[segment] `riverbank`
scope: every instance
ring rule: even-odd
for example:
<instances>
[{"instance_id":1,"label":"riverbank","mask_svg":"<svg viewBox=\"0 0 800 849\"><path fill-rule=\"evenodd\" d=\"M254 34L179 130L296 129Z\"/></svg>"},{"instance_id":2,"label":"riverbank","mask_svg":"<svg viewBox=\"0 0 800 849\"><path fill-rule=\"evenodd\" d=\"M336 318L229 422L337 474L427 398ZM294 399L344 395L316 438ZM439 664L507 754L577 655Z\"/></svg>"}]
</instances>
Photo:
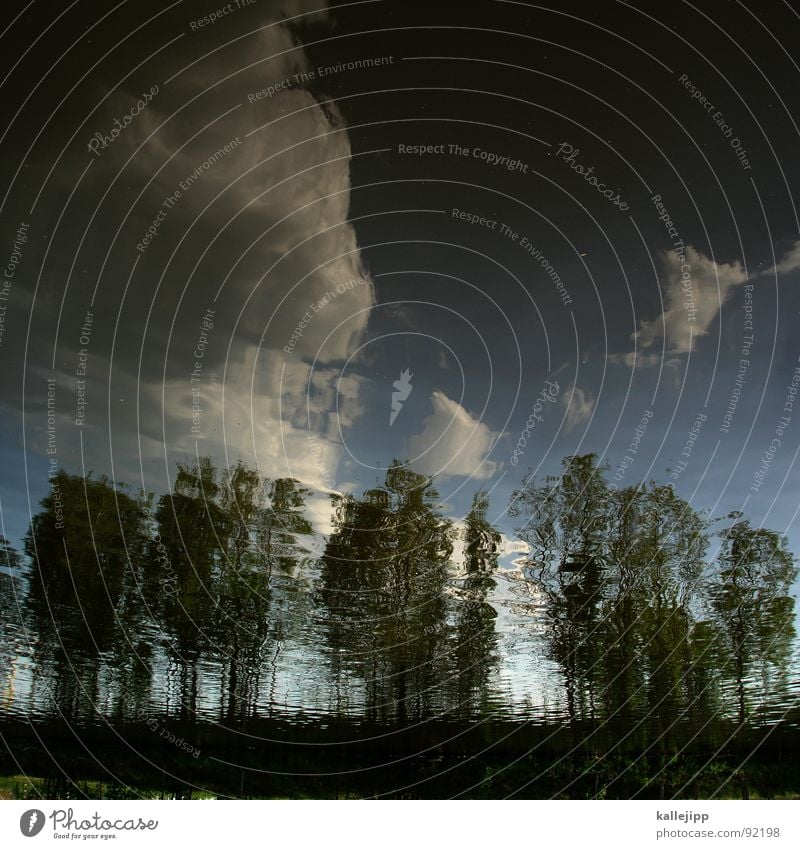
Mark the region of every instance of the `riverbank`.
<instances>
[{"instance_id":1,"label":"riverbank","mask_svg":"<svg viewBox=\"0 0 800 849\"><path fill-rule=\"evenodd\" d=\"M702 739L696 727L678 726L657 738L649 731L580 724L568 728L486 720L470 724L441 720L399 728L348 720L301 723L265 719L227 725L157 720L170 736L153 733L153 718L146 722L76 727L62 720L29 724L18 721L1 723L0 792L11 798L277 798L517 798L540 799L797 798L800 793L800 730L797 723L737 731L733 723L717 722L704 728Z\"/></svg>"}]
</instances>

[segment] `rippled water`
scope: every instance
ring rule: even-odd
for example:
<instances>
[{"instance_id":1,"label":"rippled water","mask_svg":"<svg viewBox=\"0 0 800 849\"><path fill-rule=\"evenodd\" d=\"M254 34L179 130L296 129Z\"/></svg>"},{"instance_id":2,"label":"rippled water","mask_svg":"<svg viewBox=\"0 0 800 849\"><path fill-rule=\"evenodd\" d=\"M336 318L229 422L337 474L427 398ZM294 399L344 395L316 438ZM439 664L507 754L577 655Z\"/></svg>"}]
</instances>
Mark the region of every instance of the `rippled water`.
<instances>
[{"instance_id":1,"label":"rippled water","mask_svg":"<svg viewBox=\"0 0 800 849\"><path fill-rule=\"evenodd\" d=\"M0 577L0 735L0 763L7 775L31 774L61 783L41 791L71 797L86 780L109 782L123 795L139 785L148 793L280 796L517 794L569 796L710 795L739 780L737 792L783 793L794 779L786 768L777 782L758 769L796 750L800 724L800 680L794 629L794 562L777 534L736 519L710 546L709 524L668 488L654 484L617 494L606 485L589 457L570 459L563 477L521 492L512 517L520 527L501 530L487 518L489 498L479 491L462 521L446 515L431 480L398 463L387 471L385 484L359 494L331 496L328 533L315 532L306 508L314 493L288 478L265 482L241 463L217 485L212 463L182 468L173 492L160 497L156 508L101 479L59 473L58 484L64 515L46 498L24 542L24 556L4 541L8 567ZM743 762L756 776L739 779Z\"/></svg>"},{"instance_id":2,"label":"rippled water","mask_svg":"<svg viewBox=\"0 0 800 849\"><path fill-rule=\"evenodd\" d=\"M101 651L93 643L92 627L63 627L82 620L75 605L53 598L51 612L59 627L40 634L31 608L26 573L1 575L0 666L3 717L42 720L62 714L78 721L120 721L156 715L211 720L265 717L334 719L371 716L385 721L432 720L444 716L475 720L486 715L556 726L577 719L604 720L603 692L614 688L600 645L595 660L605 668L571 691L565 671L571 659L559 663L552 654L553 621L544 593L519 554L507 554L476 591L469 586L470 575L451 561L439 597L422 599L423 606L441 606L434 635L405 633L410 649L387 661L403 642L370 646L370 621L355 624L366 640L343 638L341 646L334 646L330 637L341 624L318 600L323 565L320 560L298 558L290 571L273 575L263 609L254 612L261 630L250 619L244 627L248 642L220 637L218 624L196 620L179 640L144 615L132 627L118 620ZM697 698L713 695L716 716L736 718L740 686L747 692L748 723L797 722L800 681L796 661L778 672L765 668L738 681L730 676L717 676ZM664 720L652 680L631 689L627 721L642 719L657 724ZM104 610L110 621L120 612L110 605ZM577 654L585 648L578 639L573 648Z\"/></svg>"}]
</instances>

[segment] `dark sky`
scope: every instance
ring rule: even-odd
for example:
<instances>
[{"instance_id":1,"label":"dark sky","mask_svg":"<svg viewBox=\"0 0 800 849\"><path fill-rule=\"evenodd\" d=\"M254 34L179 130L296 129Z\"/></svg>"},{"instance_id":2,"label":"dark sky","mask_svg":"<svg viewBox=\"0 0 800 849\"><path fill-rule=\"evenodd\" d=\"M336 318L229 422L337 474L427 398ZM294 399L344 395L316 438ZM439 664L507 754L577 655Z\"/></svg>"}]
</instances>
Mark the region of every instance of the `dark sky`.
<instances>
[{"instance_id":1,"label":"dark sky","mask_svg":"<svg viewBox=\"0 0 800 849\"><path fill-rule=\"evenodd\" d=\"M165 491L177 460L210 452L222 465L241 456L270 476L291 474L323 493L372 486L394 456L439 477L439 491L455 518L462 515L476 488L489 489L497 521L528 470L554 473L565 455L595 451L620 487L653 476L715 515L742 508L753 521L786 532L797 550L799 412L790 399L799 355L800 230L796 212L800 17L788 3L475 3L365 2L334 4L257 1L244 5L79 2L64 9L34 2L4 32L3 265L13 264L0 342L4 365L2 514L7 534L18 539L46 488L50 461ZM328 528L327 499L313 502L319 531ZM56 380L48 432L48 378Z\"/></svg>"}]
</instances>

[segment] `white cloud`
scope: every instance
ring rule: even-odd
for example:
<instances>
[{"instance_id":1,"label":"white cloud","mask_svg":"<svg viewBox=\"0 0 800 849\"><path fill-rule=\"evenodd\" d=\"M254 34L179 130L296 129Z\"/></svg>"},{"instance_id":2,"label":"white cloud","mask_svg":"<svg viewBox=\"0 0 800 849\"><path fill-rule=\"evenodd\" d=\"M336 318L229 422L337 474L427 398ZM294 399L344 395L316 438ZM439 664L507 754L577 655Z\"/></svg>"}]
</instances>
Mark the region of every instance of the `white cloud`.
<instances>
[{"instance_id":1,"label":"white cloud","mask_svg":"<svg viewBox=\"0 0 800 849\"><path fill-rule=\"evenodd\" d=\"M664 340L667 353L672 355L690 353L696 339L707 334L721 307L735 288L748 280L747 274L739 262L717 263L691 246L687 246L685 262L673 251L662 253L662 286L665 304L665 309L659 317L651 321L641 321L639 330L632 337L638 344L639 352L610 356L611 361L643 368L656 365L661 362L661 354L651 350L659 339Z\"/></svg>"},{"instance_id":2,"label":"white cloud","mask_svg":"<svg viewBox=\"0 0 800 849\"><path fill-rule=\"evenodd\" d=\"M562 402L566 412L566 427L567 431L571 430L576 426L584 422L588 421L594 408L595 400L589 392L571 383L564 394Z\"/></svg>"},{"instance_id":3,"label":"white cloud","mask_svg":"<svg viewBox=\"0 0 800 849\"><path fill-rule=\"evenodd\" d=\"M349 374L339 382L339 366L362 340L376 293L361 259L355 231L349 220L351 150L345 124L335 105L320 106L308 91L293 86L251 103L247 95L311 67L303 49L288 26L278 24L237 45L234 60L200 62L168 84L92 165L92 185L106 187L133 155L98 219L94 238L104 251L124 218L124 224L99 286L99 299L109 314L94 323L86 388L90 405L83 433L87 469L106 471L113 455L115 477L162 492L168 488L175 460L209 453L220 466L241 458L270 478L291 476L323 492L330 492L342 451L338 426L348 427L362 414L360 378ZM64 374L59 381L59 463L78 467L82 454L73 424L75 352L86 301L71 289L62 320ZM224 282L206 345L200 377L200 434L192 433L192 382L201 317ZM116 330L112 375L109 358L116 308L106 291L129 274L132 256L138 256L137 273ZM95 119L99 130L130 109L131 95L116 91ZM51 274L58 285L42 292L41 301L56 315L71 253L53 259L65 272ZM242 140L200 173L171 207L161 206L198 167L234 138ZM33 449L44 453L44 395L34 401ZM74 167L61 167L56 175L71 187L88 154L81 145ZM136 247L161 209L163 221L143 254ZM51 350L52 327L42 311L40 350ZM292 0L282 9L296 14L325 4ZM329 504L325 495L315 502L319 527L326 523ZM167 71L154 67L153 77L166 80ZM360 278L359 285L336 287ZM210 119L229 113L208 127ZM311 360L317 358L311 381Z\"/></svg>"},{"instance_id":4,"label":"white cloud","mask_svg":"<svg viewBox=\"0 0 800 849\"><path fill-rule=\"evenodd\" d=\"M349 222L351 149L344 119L334 102L321 107L310 93L299 86L282 89L270 97L261 95L262 89L311 67L287 25L272 26L239 46L237 59L223 74L215 63L198 64L165 87L116 144L130 156L156 127L159 132L137 153L131 167L145 180L157 174L130 226L138 242L161 205L195 171L235 138L241 142L201 173L170 210L141 260L142 272L152 264L158 271L179 239L188 233L187 248L197 254L209 248L191 282L190 297L203 302L224 282L224 301L242 310L235 333L251 342L264 335L263 346L279 348L291 343L295 355L329 362L346 358L365 330L375 291L362 263L354 229ZM93 172L109 170L101 179L107 179L119 163L111 156L98 158ZM310 311L311 316L294 342L288 337ZM366 281L339 292L336 286L357 279ZM322 310L313 307L331 293ZM260 98L251 103L247 95L255 93ZM299 12L305 9L305 3L294 3ZM208 126L211 117L226 116ZM168 117L180 108L179 119ZM201 90L204 97L192 101Z\"/></svg>"},{"instance_id":5,"label":"white cloud","mask_svg":"<svg viewBox=\"0 0 800 849\"><path fill-rule=\"evenodd\" d=\"M433 413L424 420L422 432L411 437L409 441L409 451L413 468L421 473L429 475L456 475L469 476L479 480L492 477L499 467L499 463L485 459L500 434L493 432L483 423L476 419L458 403L450 399L438 389L432 396Z\"/></svg>"},{"instance_id":6,"label":"white cloud","mask_svg":"<svg viewBox=\"0 0 800 849\"><path fill-rule=\"evenodd\" d=\"M764 272L762 276L781 274L788 274L800 268L800 240L795 242L793 246L776 265Z\"/></svg>"},{"instance_id":7,"label":"white cloud","mask_svg":"<svg viewBox=\"0 0 800 849\"><path fill-rule=\"evenodd\" d=\"M331 491L342 451L339 439L339 424L346 428L362 411L359 395L362 384L354 378L341 382L338 409L334 396L333 373L319 381L314 376L309 383L310 365L276 353L251 347L240 352L241 358L229 363L224 392L221 383L203 379L200 383L200 435L191 433L192 405L191 387L188 380L169 381L164 394L166 441L173 451L193 454L195 439L199 441L199 452L234 461L240 457L252 465L257 465L261 474L269 478L292 477L317 490Z\"/></svg>"}]
</instances>

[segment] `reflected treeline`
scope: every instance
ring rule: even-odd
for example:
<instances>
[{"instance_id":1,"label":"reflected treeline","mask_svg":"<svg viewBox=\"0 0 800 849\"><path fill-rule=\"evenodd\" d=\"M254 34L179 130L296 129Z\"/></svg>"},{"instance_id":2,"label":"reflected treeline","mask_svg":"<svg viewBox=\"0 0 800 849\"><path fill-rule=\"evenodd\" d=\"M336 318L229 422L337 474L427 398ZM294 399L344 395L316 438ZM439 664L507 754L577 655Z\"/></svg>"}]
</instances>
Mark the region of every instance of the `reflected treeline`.
<instances>
[{"instance_id":1,"label":"reflected treeline","mask_svg":"<svg viewBox=\"0 0 800 849\"><path fill-rule=\"evenodd\" d=\"M325 641L338 699L345 699L353 678L364 688L366 716L371 719L394 721L420 720L438 713L468 710L483 700L493 662L494 645L493 608L485 602L495 561L490 553L500 539L485 520L486 500L478 498L465 523L466 574L458 580L449 568L454 539L453 525L436 508L440 498L431 481L395 461L387 471L384 486L367 491L361 499L349 496L337 501L334 528L324 552L317 594L320 612L326 622ZM461 590L461 603L454 602L450 579Z\"/></svg>"},{"instance_id":2,"label":"reflected treeline","mask_svg":"<svg viewBox=\"0 0 800 849\"><path fill-rule=\"evenodd\" d=\"M793 600L788 593L798 574L783 538L771 530L753 528L738 513L729 515L722 530L675 493L671 486L651 483L619 489L609 485L593 454L566 458L561 476L547 477L541 485L531 482L514 496L510 514L525 520L518 533L530 546L530 572L544 594L549 651L562 672L569 719L600 721L618 719L629 725L643 719L659 742L666 745L674 728L687 721L702 725L731 710L726 694L734 689L736 717L743 722L769 700L781 704L786 685L794 634Z\"/></svg>"},{"instance_id":3,"label":"reflected treeline","mask_svg":"<svg viewBox=\"0 0 800 849\"><path fill-rule=\"evenodd\" d=\"M99 715L119 721L155 712L190 721L198 716L243 722L296 708L402 725L441 716L472 718L500 712L519 716L519 704L503 704L502 677L546 661L559 671L548 698L569 722L620 723L631 729L642 728L666 745L676 725L702 725L715 717L757 723L791 686L794 612L790 588L798 573L783 539L733 513L720 526L661 484L612 489L592 454L567 458L561 475L527 483L514 496L509 510L528 549L521 572L529 596L537 598L537 655L509 657L497 613L512 617L496 590L510 570L498 566L503 537L488 519L489 496L479 491L462 523L444 516L434 482L395 460L380 485L360 495L329 496L332 526L324 537L312 529L310 504L322 498L291 478L268 480L241 463L220 471L209 458L177 466L172 492L157 499L99 478L58 473L52 495L45 497L24 541L25 562L3 538L4 582L0 587L3 634L14 634L15 650L2 652L6 710L14 703L18 652L30 658L25 709L83 720Z\"/></svg>"}]
</instances>

